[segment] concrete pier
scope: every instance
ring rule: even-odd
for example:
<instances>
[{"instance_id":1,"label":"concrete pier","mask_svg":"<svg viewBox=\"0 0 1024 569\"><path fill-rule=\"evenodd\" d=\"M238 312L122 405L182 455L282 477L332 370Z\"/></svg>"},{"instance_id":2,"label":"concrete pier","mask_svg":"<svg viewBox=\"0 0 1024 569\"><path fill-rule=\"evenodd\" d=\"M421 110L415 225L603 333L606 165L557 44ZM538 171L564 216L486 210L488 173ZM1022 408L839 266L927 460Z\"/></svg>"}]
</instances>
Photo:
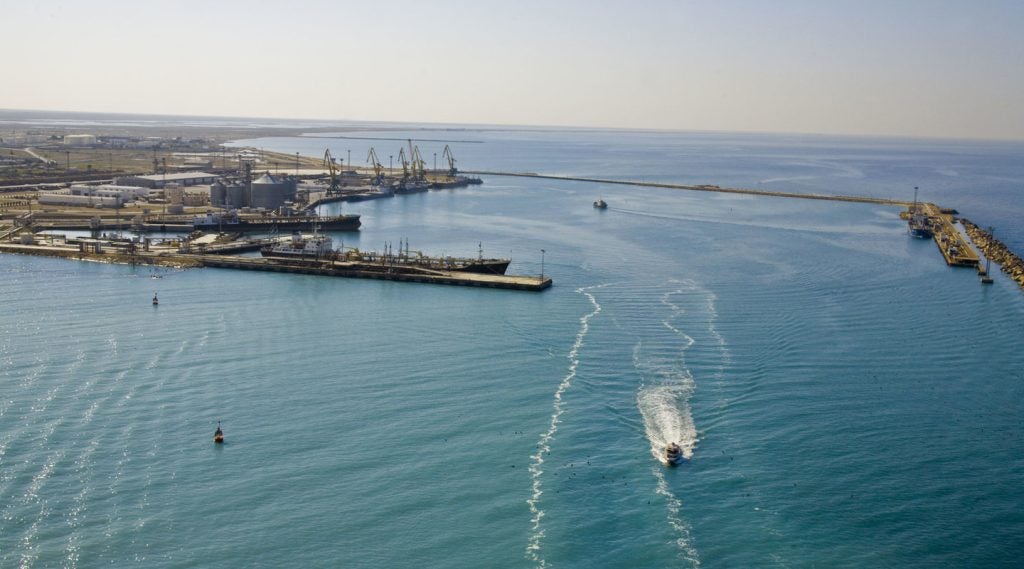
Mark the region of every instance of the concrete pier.
<instances>
[{"instance_id":1,"label":"concrete pier","mask_svg":"<svg viewBox=\"0 0 1024 569\"><path fill-rule=\"evenodd\" d=\"M549 277L483 274L455 271L445 271L404 266L355 262L247 257L217 254L196 254L180 253L170 248L157 251L137 251L127 252L120 246L105 245L97 240L89 240L76 245L24 244L0 243L0 252L55 257L87 261L126 264L158 265L182 268L205 267L304 274L324 276L371 279L539 292L551 287L554 281Z\"/></svg>"}]
</instances>

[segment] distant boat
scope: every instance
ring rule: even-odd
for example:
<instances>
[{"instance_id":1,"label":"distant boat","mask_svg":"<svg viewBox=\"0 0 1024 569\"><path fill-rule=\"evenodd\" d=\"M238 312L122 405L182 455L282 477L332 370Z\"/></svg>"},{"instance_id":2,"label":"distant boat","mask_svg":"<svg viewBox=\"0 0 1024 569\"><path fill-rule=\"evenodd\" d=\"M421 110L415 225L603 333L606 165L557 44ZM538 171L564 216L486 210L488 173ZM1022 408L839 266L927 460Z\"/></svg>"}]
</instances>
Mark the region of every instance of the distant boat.
<instances>
[{"instance_id":1,"label":"distant boat","mask_svg":"<svg viewBox=\"0 0 1024 569\"><path fill-rule=\"evenodd\" d=\"M677 443L673 442L666 447L665 456L666 465L674 466L680 463L683 458L683 453L681 448Z\"/></svg>"},{"instance_id":2,"label":"distant boat","mask_svg":"<svg viewBox=\"0 0 1024 569\"><path fill-rule=\"evenodd\" d=\"M218 425L213 437L214 443L219 444L224 443L224 434L221 427L221 423L222 422L218 421Z\"/></svg>"},{"instance_id":3,"label":"distant boat","mask_svg":"<svg viewBox=\"0 0 1024 569\"><path fill-rule=\"evenodd\" d=\"M593 203L593 207L599 209L607 209L607 204L603 199L599 199L594 202Z\"/></svg>"},{"instance_id":4,"label":"distant boat","mask_svg":"<svg viewBox=\"0 0 1024 569\"><path fill-rule=\"evenodd\" d=\"M159 303L158 298L156 293L154 293L154 296L152 300L152 304L156 307Z\"/></svg>"}]
</instances>

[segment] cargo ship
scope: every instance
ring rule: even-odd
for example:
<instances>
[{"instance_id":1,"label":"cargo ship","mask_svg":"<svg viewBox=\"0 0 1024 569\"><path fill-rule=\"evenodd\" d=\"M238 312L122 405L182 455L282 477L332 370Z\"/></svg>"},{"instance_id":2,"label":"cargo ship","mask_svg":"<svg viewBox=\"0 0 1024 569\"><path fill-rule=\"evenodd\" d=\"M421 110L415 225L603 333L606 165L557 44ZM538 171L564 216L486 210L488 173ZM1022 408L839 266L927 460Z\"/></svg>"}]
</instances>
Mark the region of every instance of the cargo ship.
<instances>
[{"instance_id":1,"label":"cargo ship","mask_svg":"<svg viewBox=\"0 0 1024 569\"><path fill-rule=\"evenodd\" d=\"M357 231L361 225L360 215L313 216L241 217L235 212L222 213L218 212L195 217L192 222L192 229L204 231L225 231L238 232L277 231L281 232L300 231L315 231L318 229L328 231Z\"/></svg>"},{"instance_id":2,"label":"cargo ship","mask_svg":"<svg viewBox=\"0 0 1024 569\"><path fill-rule=\"evenodd\" d=\"M410 268L444 272L461 272L482 274L505 275L511 259L493 259L483 258L482 251L477 258L443 256L439 257L429 256L417 251L411 251L406 244L404 249L400 246L396 254L390 247L383 253L371 251L362 251L357 248L334 248L333 239L315 229L313 234L307 236L295 231L290 238L284 238L261 248L261 255L267 257L346 262L400 269Z\"/></svg>"}]
</instances>

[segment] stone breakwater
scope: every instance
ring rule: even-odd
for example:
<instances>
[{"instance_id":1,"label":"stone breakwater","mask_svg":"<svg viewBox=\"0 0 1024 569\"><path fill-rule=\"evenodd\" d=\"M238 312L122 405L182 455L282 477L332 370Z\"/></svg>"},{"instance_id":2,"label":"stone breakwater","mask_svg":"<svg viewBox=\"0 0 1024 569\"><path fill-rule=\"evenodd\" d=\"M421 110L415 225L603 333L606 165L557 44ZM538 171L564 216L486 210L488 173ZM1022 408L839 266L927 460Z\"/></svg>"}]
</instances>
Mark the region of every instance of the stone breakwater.
<instances>
[{"instance_id":1,"label":"stone breakwater","mask_svg":"<svg viewBox=\"0 0 1024 569\"><path fill-rule=\"evenodd\" d=\"M1000 265L1002 271L1008 275L1024 289L1024 261L1006 247L1003 243L996 239L987 231L979 227L968 220L961 218L961 222L972 241L983 253L985 257Z\"/></svg>"}]
</instances>

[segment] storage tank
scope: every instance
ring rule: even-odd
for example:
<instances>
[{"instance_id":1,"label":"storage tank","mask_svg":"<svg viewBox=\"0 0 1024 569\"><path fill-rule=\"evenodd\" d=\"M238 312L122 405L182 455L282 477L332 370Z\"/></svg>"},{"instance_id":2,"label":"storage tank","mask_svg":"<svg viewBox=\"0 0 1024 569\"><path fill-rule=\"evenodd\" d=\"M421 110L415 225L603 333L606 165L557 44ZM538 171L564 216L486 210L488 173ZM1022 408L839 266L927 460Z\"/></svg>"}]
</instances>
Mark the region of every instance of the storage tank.
<instances>
[{"instance_id":1,"label":"storage tank","mask_svg":"<svg viewBox=\"0 0 1024 569\"><path fill-rule=\"evenodd\" d=\"M246 186L239 184L234 184L227 187L226 190L225 205L236 207L245 207L249 205L248 194Z\"/></svg>"},{"instance_id":2,"label":"storage tank","mask_svg":"<svg viewBox=\"0 0 1024 569\"><path fill-rule=\"evenodd\" d=\"M292 180L284 178L276 178L268 173L252 182L251 200L249 206L273 210L278 208L291 198L294 194L296 183Z\"/></svg>"},{"instance_id":3,"label":"storage tank","mask_svg":"<svg viewBox=\"0 0 1024 569\"><path fill-rule=\"evenodd\" d=\"M219 181L218 181L210 186L210 205L221 206L225 204L227 193L225 185Z\"/></svg>"}]
</instances>

